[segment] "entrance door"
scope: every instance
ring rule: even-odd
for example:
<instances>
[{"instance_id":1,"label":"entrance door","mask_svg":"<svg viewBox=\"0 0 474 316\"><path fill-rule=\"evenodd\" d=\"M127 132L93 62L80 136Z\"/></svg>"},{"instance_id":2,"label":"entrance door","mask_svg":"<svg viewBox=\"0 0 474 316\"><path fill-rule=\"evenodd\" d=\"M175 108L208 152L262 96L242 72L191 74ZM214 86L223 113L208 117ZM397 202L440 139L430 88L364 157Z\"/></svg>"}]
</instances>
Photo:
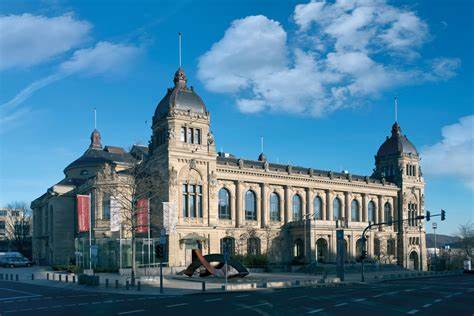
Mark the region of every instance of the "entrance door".
<instances>
[{"instance_id":1,"label":"entrance door","mask_svg":"<svg viewBox=\"0 0 474 316\"><path fill-rule=\"evenodd\" d=\"M419 260L418 255L416 251L412 251L410 254L409 258L410 262L410 267L415 270L419 270L420 269L419 264Z\"/></svg>"}]
</instances>

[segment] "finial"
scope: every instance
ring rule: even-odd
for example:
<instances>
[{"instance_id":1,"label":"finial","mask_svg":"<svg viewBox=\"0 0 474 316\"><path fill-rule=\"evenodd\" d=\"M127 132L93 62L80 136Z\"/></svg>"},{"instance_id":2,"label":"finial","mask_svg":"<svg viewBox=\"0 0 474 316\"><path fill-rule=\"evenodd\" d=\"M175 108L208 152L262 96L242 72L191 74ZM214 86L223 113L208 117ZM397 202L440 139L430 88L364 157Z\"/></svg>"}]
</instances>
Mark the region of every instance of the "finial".
<instances>
[{"instance_id":1,"label":"finial","mask_svg":"<svg viewBox=\"0 0 474 316\"><path fill-rule=\"evenodd\" d=\"M261 153L265 152L264 151L264 137L262 136L260 137L261 143Z\"/></svg>"},{"instance_id":2,"label":"finial","mask_svg":"<svg viewBox=\"0 0 474 316\"><path fill-rule=\"evenodd\" d=\"M91 141L89 148L94 149L102 149L101 138L100 132L96 129L95 128L90 137Z\"/></svg>"},{"instance_id":3,"label":"finial","mask_svg":"<svg viewBox=\"0 0 474 316\"><path fill-rule=\"evenodd\" d=\"M182 66L182 34L180 31L178 34L178 38L179 54L179 68L183 67Z\"/></svg>"}]
</instances>

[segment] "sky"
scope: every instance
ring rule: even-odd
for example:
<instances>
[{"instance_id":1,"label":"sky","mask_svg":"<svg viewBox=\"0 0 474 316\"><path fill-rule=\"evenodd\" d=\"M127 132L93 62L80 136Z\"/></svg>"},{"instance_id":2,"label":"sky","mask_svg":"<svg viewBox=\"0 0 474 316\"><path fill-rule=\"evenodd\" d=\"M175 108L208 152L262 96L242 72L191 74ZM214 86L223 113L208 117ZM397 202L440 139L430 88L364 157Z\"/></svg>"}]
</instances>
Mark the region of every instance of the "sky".
<instances>
[{"instance_id":1,"label":"sky","mask_svg":"<svg viewBox=\"0 0 474 316\"><path fill-rule=\"evenodd\" d=\"M455 234L459 225L474 220L474 125L473 34L474 6L470 0L377 1L373 0L349 1L38 1L6 1L0 3L0 206L19 200L31 202L64 177L63 169L87 149L94 124L93 108L97 108L97 124L104 144L128 148L134 143L148 144L151 135L150 122L156 106L172 83L172 77L178 66L178 32L182 32L182 64L191 85L203 99L211 115L211 125L218 149L247 159L256 159L260 151L260 138L264 137L264 151L270 161L335 171L347 170L353 174L370 175L374 167L374 155L387 136L395 119L394 96L398 99L398 121L403 131L420 152L422 168L426 183L425 207L433 213L446 209L447 220L441 223L437 217L438 233Z\"/></svg>"}]
</instances>

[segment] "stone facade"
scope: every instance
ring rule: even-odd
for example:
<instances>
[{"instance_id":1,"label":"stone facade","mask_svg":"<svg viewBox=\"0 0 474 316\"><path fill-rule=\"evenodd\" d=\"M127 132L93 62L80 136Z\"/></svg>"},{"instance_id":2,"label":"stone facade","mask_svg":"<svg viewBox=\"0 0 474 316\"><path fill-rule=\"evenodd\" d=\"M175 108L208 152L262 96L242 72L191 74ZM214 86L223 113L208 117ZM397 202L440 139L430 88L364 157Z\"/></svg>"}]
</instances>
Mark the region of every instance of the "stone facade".
<instances>
[{"instance_id":1,"label":"stone facade","mask_svg":"<svg viewBox=\"0 0 474 316\"><path fill-rule=\"evenodd\" d=\"M419 221L412 217L424 214L424 182L419 164L419 156L414 147L402 133L397 122L393 125L392 134L380 148L375 158L376 164L373 175L363 176L271 163L262 154L255 160L240 159L225 153L217 153L211 129L211 117L203 102L193 89L187 87L187 80L183 70L178 68L174 81L175 85L160 102L153 117L152 136L148 147L136 146L129 152L108 146L104 149L100 143L100 134L95 130L91 137L91 146L83 156L65 169L66 178L32 203L35 223L34 246L35 258L51 263L65 262L74 254L73 240L77 235L74 198L76 194L91 193L93 197L94 227L94 238L117 237L116 233L109 230L109 219L103 216L103 199L97 173L106 168L112 172L120 172L136 161L161 174L160 191L151 201L151 235L157 238L163 225L163 202L168 202L176 210L177 222L176 230L168 236L169 265L175 267L188 265L192 259L192 249L199 248L205 253L220 253L224 244L230 244L235 253L265 254L272 263L289 263L293 261L315 262L335 262L336 228L344 228L347 261L354 261L360 253L362 231L369 223L412 218L402 224L387 225L370 231L368 235L368 254L384 263L396 263L408 268L426 267L424 226L419 226Z\"/></svg>"}]
</instances>

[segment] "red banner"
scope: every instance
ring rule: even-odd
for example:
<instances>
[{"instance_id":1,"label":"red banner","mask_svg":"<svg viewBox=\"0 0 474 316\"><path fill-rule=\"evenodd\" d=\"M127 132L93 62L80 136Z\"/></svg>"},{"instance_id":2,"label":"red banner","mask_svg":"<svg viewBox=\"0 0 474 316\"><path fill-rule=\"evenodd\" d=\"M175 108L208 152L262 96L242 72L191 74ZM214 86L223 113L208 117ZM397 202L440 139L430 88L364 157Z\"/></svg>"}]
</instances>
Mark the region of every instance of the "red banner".
<instances>
[{"instance_id":1,"label":"red banner","mask_svg":"<svg viewBox=\"0 0 474 316\"><path fill-rule=\"evenodd\" d=\"M137 232L140 233L146 233L148 230L148 219L149 203L149 199L143 198L138 200L136 205L137 215Z\"/></svg>"},{"instance_id":2,"label":"red banner","mask_svg":"<svg viewBox=\"0 0 474 316\"><path fill-rule=\"evenodd\" d=\"M90 217L89 219L90 213L90 196L88 195L77 195L77 205L78 227L78 231L81 232L89 231L90 223Z\"/></svg>"}]
</instances>

